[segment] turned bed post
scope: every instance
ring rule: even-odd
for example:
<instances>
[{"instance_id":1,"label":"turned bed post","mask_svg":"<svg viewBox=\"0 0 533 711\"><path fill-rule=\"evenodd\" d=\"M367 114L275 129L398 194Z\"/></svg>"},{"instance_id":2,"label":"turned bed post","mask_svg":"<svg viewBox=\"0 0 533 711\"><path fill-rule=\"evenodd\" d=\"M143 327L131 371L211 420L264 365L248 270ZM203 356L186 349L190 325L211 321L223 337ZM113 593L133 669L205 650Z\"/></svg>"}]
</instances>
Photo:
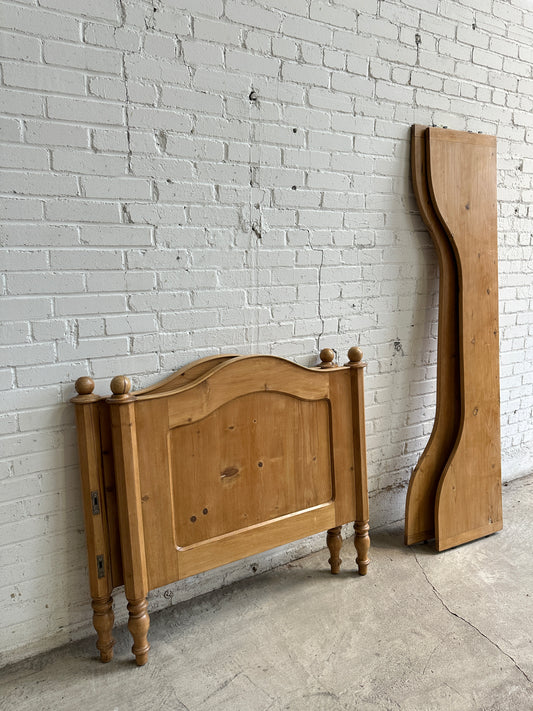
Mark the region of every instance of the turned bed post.
<instances>
[{"instance_id":1,"label":"turned bed post","mask_svg":"<svg viewBox=\"0 0 533 711\"><path fill-rule=\"evenodd\" d=\"M340 553L342 546L341 526L336 526L327 531L326 543L330 554L329 562L332 575L339 574L342 561L340 557ZM325 370L339 367L335 362L335 350L328 348L323 348L319 354L321 362L318 367Z\"/></svg>"},{"instance_id":2,"label":"turned bed post","mask_svg":"<svg viewBox=\"0 0 533 711\"><path fill-rule=\"evenodd\" d=\"M93 613L93 624L97 634L97 645L102 663L112 660L115 641L111 635L114 621L112 593L113 587L104 491L100 442L100 430L99 411L101 398L93 393L95 385L91 377L83 376L76 381L75 386L78 395L71 400L75 406L77 426L82 495L88 556L88 566Z\"/></svg>"},{"instance_id":3,"label":"turned bed post","mask_svg":"<svg viewBox=\"0 0 533 711\"><path fill-rule=\"evenodd\" d=\"M129 393L131 386L129 379L124 376L116 376L111 382L112 397L107 400L110 406L120 532L125 591L128 602L129 619L128 627L133 639L132 651L136 658L137 665L142 667L147 661L150 647L147 637L150 622L147 610L148 578L147 572L142 513L135 411L136 398Z\"/></svg>"},{"instance_id":4,"label":"turned bed post","mask_svg":"<svg viewBox=\"0 0 533 711\"><path fill-rule=\"evenodd\" d=\"M330 565L332 574L339 574L342 561L340 557L340 553L342 546L341 526L337 526L327 531L327 544L330 554L328 561Z\"/></svg>"},{"instance_id":5,"label":"turned bed post","mask_svg":"<svg viewBox=\"0 0 533 711\"><path fill-rule=\"evenodd\" d=\"M368 552L370 547L369 528L369 513L366 456L365 420L364 407L364 371L365 365L362 361L362 351L357 347L352 347L348 352L349 361L346 365L350 368L351 382L354 459L356 510L356 519L354 524L355 534L354 544L357 552L356 560L360 575L366 575L369 562Z\"/></svg>"}]
</instances>

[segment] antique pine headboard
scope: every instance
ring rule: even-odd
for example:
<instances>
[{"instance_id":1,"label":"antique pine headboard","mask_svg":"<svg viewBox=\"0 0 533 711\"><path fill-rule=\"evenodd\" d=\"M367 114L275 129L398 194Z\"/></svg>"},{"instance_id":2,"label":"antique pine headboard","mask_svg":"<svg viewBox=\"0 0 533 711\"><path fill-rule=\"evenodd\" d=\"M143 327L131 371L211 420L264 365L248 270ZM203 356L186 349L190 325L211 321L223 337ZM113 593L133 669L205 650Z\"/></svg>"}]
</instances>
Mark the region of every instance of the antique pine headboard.
<instances>
[{"instance_id":1,"label":"antique pine headboard","mask_svg":"<svg viewBox=\"0 0 533 711\"><path fill-rule=\"evenodd\" d=\"M352 347L346 367L333 365L334 352L324 348L319 368L307 368L275 356L216 356L199 360L153 386L131 392L129 379L120 375L111 380L112 397L106 399L93 394L94 383L88 376L77 379L75 402L94 625L101 661L111 661L113 651L112 589L123 584L128 601L129 623L137 665L146 664L150 646L147 640L149 624L147 596L149 590L277 546L326 530L332 574L340 571L341 525L355 520L355 543L359 573L366 574L369 548L362 352Z\"/></svg>"}]
</instances>

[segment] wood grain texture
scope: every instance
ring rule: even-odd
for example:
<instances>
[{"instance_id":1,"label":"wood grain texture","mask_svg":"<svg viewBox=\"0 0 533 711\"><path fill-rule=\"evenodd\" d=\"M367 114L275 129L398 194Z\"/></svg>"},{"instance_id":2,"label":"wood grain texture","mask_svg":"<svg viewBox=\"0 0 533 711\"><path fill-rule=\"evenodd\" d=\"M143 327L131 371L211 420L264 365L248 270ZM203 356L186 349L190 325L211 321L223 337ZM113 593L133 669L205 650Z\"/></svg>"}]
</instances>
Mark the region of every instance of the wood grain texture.
<instances>
[{"instance_id":1,"label":"wood grain texture","mask_svg":"<svg viewBox=\"0 0 533 711\"><path fill-rule=\"evenodd\" d=\"M443 550L502 529L500 429L499 406L498 291L496 169L496 142L494 137L434 128L430 128L428 142L428 179L432 203L453 247L458 268L459 293L458 297L461 413L458 436L437 490L435 512L436 544L438 550Z\"/></svg>"},{"instance_id":2,"label":"wood grain texture","mask_svg":"<svg viewBox=\"0 0 533 711\"><path fill-rule=\"evenodd\" d=\"M405 519L405 544L410 545L435 537L435 502L438 485L457 436L460 418L458 278L456 261L452 246L433 207L428 187L426 163L426 140L429 134L425 126L413 125L411 133L411 172L413 188L421 216L432 239L437 254L439 267L439 292L436 411L433 429L424 451L410 479L406 502Z\"/></svg>"},{"instance_id":3,"label":"wood grain texture","mask_svg":"<svg viewBox=\"0 0 533 711\"><path fill-rule=\"evenodd\" d=\"M222 406L198 422L173 428L169 436L171 478L176 484L173 488L176 544L182 547L300 510L307 509L331 500L333 492L330 411L326 400L307 402L278 392L259 392L243 396ZM186 488L177 484L187 480Z\"/></svg>"}]
</instances>

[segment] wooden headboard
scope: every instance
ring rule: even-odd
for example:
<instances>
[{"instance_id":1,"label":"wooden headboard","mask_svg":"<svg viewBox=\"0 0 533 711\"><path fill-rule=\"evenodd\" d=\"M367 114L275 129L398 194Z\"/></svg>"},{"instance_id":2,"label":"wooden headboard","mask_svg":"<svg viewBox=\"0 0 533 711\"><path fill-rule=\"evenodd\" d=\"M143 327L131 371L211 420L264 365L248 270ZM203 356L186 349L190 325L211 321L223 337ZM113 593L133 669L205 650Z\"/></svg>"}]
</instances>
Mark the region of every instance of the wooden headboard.
<instances>
[{"instance_id":1,"label":"wooden headboard","mask_svg":"<svg viewBox=\"0 0 533 711\"><path fill-rule=\"evenodd\" d=\"M147 662L149 622L146 597L149 590L327 529L332 573L340 570L341 525L355 520L358 571L364 575L368 564L368 501L366 475L362 353L353 347L345 367L333 364L333 352L325 348L319 368L306 368L276 356L217 356L197 361L155 385L131 393L129 379L119 375L111 381L112 396L106 400L93 394L94 382L86 377L77 380L76 412L94 624L102 661L112 659L112 588L124 584L130 614L129 623L137 665Z\"/></svg>"}]
</instances>

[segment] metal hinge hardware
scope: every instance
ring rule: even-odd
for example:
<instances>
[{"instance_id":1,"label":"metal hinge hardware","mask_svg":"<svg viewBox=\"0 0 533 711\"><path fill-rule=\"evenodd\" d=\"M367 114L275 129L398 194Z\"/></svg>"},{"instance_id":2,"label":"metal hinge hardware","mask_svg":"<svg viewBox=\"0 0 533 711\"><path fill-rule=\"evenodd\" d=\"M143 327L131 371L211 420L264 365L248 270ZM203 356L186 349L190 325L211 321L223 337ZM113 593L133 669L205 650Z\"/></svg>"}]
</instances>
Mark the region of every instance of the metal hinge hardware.
<instances>
[{"instance_id":1,"label":"metal hinge hardware","mask_svg":"<svg viewBox=\"0 0 533 711\"><path fill-rule=\"evenodd\" d=\"M95 490L90 492L91 503L92 509L92 514L95 515L99 515L100 511L99 492Z\"/></svg>"},{"instance_id":2,"label":"metal hinge hardware","mask_svg":"<svg viewBox=\"0 0 533 711\"><path fill-rule=\"evenodd\" d=\"M97 566L97 577L100 578L106 577L105 576L104 554L96 556Z\"/></svg>"}]
</instances>

